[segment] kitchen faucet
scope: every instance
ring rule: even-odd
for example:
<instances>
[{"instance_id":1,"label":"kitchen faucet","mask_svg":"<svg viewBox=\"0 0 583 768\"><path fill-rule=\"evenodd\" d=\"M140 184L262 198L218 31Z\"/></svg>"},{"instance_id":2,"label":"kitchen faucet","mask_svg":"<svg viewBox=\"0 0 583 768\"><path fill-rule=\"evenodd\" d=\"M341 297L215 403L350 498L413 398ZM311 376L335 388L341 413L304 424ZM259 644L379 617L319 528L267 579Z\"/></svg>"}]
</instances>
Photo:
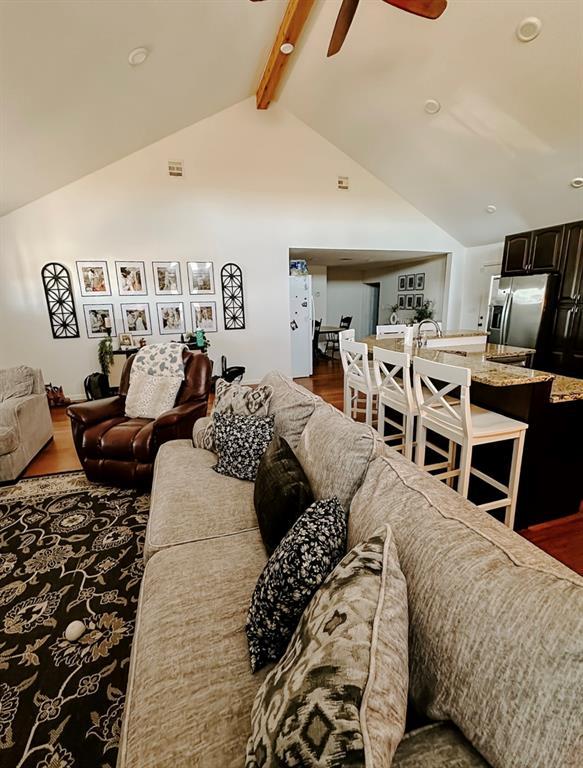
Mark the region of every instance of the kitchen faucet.
<instances>
[{"instance_id":1,"label":"kitchen faucet","mask_svg":"<svg viewBox=\"0 0 583 768\"><path fill-rule=\"evenodd\" d=\"M418 330L416 340L417 347L426 346L427 340L424 341L421 334L421 330L422 326L426 323L432 324L435 328L436 332L438 338L442 338L443 334L439 325L434 319L426 318L420 322L418 326Z\"/></svg>"}]
</instances>

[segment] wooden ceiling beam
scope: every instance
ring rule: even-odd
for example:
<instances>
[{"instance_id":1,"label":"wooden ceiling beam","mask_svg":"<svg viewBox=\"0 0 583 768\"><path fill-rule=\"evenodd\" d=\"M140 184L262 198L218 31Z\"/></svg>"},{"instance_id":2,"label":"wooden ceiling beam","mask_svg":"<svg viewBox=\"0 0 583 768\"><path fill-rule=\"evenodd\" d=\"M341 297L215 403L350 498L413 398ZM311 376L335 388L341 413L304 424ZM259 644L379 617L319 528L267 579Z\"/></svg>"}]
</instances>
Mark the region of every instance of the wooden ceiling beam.
<instances>
[{"instance_id":1,"label":"wooden ceiling beam","mask_svg":"<svg viewBox=\"0 0 583 768\"><path fill-rule=\"evenodd\" d=\"M256 95L257 109L267 109L276 92L289 58L291 54L283 54L280 49L284 43L291 43L295 47L314 4L315 0L288 0L288 4L265 68Z\"/></svg>"}]
</instances>

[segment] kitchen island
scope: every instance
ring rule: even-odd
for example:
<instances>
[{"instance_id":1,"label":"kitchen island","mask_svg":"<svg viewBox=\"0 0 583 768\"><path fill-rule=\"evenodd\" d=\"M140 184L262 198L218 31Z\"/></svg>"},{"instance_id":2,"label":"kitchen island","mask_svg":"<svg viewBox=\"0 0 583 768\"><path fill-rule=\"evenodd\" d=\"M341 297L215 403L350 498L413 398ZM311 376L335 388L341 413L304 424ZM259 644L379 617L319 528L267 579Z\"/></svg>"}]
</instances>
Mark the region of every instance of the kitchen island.
<instances>
[{"instance_id":1,"label":"kitchen island","mask_svg":"<svg viewBox=\"0 0 583 768\"><path fill-rule=\"evenodd\" d=\"M466 344L463 340L476 335L476 331L444 332L443 340L447 347L412 347L411 355L447 364L470 369L472 382L470 393L472 403L525 422L529 425L526 436L516 514L516 529L577 512L583 497L583 380L498 362L502 359L528 358L534 350L491 344ZM510 461L510 444L498 443L494 446L483 446L475 452L475 465L505 482ZM371 355L374 346L397 351L404 351L403 339L377 338L371 336L364 339ZM479 503L492 499L484 484L473 478L469 497ZM431 334L429 344L439 345L440 339Z\"/></svg>"}]
</instances>

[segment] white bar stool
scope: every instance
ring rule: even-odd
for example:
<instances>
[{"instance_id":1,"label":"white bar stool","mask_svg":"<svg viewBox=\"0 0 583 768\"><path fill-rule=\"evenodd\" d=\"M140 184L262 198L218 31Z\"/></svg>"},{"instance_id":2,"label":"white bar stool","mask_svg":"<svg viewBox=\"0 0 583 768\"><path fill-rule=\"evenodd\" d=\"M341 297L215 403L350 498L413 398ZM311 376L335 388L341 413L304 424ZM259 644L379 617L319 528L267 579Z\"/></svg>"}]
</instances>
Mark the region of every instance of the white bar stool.
<instances>
[{"instance_id":1,"label":"white bar stool","mask_svg":"<svg viewBox=\"0 0 583 768\"><path fill-rule=\"evenodd\" d=\"M398 440L400 444L391 446L402 453L412 461L413 449L414 421L418 412L412 386L410 368L411 364L410 355L405 352L390 351L376 346L373 349L373 365L374 379L378 392L378 430L386 443ZM386 414L387 408L402 415L402 423L397 422ZM384 435L386 423L400 430L387 436Z\"/></svg>"},{"instance_id":2,"label":"white bar stool","mask_svg":"<svg viewBox=\"0 0 583 768\"><path fill-rule=\"evenodd\" d=\"M340 335L339 340L340 352L344 373L344 413L353 418L360 413L365 413L365 420L368 425L373 426L373 413L375 409L378 392L376 385L372 380L371 371L368 359L368 344L348 339ZM359 407L359 396L364 394L365 404L364 408Z\"/></svg>"},{"instance_id":3,"label":"white bar stool","mask_svg":"<svg viewBox=\"0 0 583 768\"><path fill-rule=\"evenodd\" d=\"M504 494L502 499L477 506L486 511L505 507L505 524L513 529L525 434L528 424L470 404L471 369L439 363L416 357L413 362L414 382L414 391L419 413L417 436L416 463L426 469L425 460L428 429L448 439L450 443L450 456L454 459L456 445L460 446L460 469L450 469L435 476L439 479L458 477L457 491L467 499L471 473ZM513 447L508 486L481 471L471 467L473 447L506 440L513 440ZM446 396L456 388L460 389L460 404L450 404Z\"/></svg>"},{"instance_id":4,"label":"white bar stool","mask_svg":"<svg viewBox=\"0 0 583 768\"><path fill-rule=\"evenodd\" d=\"M404 324L397 324L393 325L376 325L376 339L389 338L393 337L396 338L404 336L407 326Z\"/></svg>"}]
</instances>

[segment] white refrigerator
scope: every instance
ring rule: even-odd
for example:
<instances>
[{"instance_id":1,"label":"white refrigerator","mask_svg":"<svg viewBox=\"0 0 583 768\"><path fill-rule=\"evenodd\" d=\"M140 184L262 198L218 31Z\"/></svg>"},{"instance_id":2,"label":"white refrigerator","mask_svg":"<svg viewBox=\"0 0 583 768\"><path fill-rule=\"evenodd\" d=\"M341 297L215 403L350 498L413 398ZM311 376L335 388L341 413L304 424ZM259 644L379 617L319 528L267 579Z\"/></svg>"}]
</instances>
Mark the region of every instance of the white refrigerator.
<instances>
[{"instance_id":1,"label":"white refrigerator","mask_svg":"<svg viewBox=\"0 0 583 768\"><path fill-rule=\"evenodd\" d=\"M292 374L294 378L310 376L313 372L312 359L313 317L312 278L307 274L306 276L290 276L290 326L291 342Z\"/></svg>"}]
</instances>

